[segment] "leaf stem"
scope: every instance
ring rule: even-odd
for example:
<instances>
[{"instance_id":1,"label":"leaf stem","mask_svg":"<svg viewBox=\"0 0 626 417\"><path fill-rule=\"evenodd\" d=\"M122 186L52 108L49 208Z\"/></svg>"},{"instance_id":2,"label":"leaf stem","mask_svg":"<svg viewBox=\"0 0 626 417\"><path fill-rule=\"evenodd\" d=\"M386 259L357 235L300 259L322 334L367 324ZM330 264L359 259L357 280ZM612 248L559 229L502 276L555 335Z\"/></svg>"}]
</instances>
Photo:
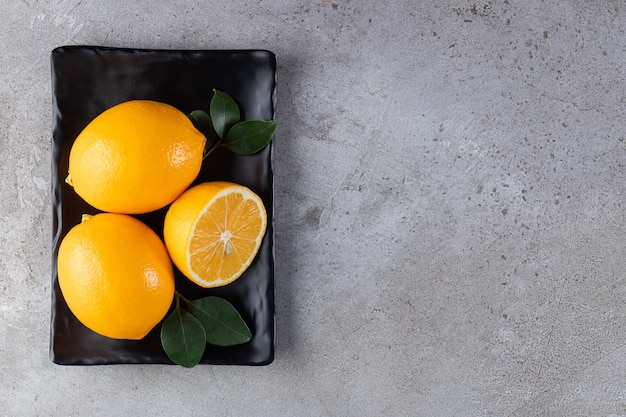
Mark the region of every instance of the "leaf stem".
<instances>
[{"instance_id":1,"label":"leaf stem","mask_svg":"<svg viewBox=\"0 0 626 417\"><path fill-rule=\"evenodd\" d=\"M222 144L223 140L221 139L217 141L216 141L210 149L204 153L202 160L203 162L209 154L210 154Z\"/></svg>"},{"instance_id":2,"label":"leaf stem","mask_svg":"<svg viewBox=\"0 0 626 417\"><path fill-rule=\"evenodd\" d=\"M175 292L175 296L177 304L178 307L180 300L182 300L185 304L189 304L191 301L182 295L180 292L176 291Z\"/></svg>"}]
</instances>

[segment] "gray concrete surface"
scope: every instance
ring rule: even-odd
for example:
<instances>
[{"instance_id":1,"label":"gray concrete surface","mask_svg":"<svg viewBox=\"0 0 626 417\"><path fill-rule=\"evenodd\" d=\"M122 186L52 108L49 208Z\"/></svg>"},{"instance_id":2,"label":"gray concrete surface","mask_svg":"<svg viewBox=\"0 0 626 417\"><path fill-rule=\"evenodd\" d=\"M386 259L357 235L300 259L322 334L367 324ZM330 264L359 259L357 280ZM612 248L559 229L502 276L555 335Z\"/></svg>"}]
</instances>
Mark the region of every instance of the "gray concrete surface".
<instances>
[{"instance_id":1,"label":"gray concrete surface","mask_svg":"<svg viewBox=\"0 0 626 417\"><path fill-rule=\"evenodd\" d=\"M99 1L89 0L19 1L1 0L0 15L0 193L0 414L4 416L513 416L626 416L626 122L626 7L622 1L407 0L223 1ZM51 222L50 198L51 116L49 52L56 46L69 44L188 49L265 48L277 53L279 75L276 150L276 237L277 353L273 365L258 368L200 366L190 370L167 366L60 367L48 359L50 306Z\"/></svg>"}]
</instances>

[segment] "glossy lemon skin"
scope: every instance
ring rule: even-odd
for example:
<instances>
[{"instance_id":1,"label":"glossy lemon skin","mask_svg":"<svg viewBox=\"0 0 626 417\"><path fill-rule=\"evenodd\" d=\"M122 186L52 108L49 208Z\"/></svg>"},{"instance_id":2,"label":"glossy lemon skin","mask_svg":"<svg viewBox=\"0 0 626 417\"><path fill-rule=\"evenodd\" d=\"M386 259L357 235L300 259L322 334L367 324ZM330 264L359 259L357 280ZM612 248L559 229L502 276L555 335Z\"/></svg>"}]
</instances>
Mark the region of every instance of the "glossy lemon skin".
<instances>
[{"instance_id":1,"label":"glossy lemon skin","mask_svg":"<svg viewBox=\"0 0 626 417\"><path fill-rule=\"evenodd\" d=\"M94 332L110 338L136 340L142 339L164 318L172 303L175 289L172 263L160 238L144 223L128 215L111 213L101 213L89 218L71 229L61 242L58 253L58 282L64 298L69 308L79 321Z\"/></svg>"},{"instance_id":2,"label":"glossy lemon skin","mask_svg":"<svg viewBox=\"0 0 626 417\"><path fill-rule=\"evenodd\" d=\"M149 100L131 100L112 107L100 114L87 125L73 143L69 158L69 177L76 193L92 206L102 211L131 214L147 213L164 207L176 199L196 178L201 169L205 138L193 125L187 116L176 108L167 104Z\"/></svg>"}]
</instances>

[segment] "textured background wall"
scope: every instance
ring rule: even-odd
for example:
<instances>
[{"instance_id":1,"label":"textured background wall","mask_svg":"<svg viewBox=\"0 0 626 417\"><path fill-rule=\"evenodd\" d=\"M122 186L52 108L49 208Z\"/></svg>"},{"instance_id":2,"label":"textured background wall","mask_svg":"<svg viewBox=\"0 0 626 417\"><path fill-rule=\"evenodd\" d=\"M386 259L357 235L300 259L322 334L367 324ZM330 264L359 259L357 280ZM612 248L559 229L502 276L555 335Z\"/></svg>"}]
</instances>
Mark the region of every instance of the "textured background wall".
<instances>
[{"instance_id":1,"label":"textured background wall","mask_svg":"<svg viewBox=\"0 0 626 417\"><path fill-rule=\"evenodd\" d=\"M626 416L626 122L626 7L620 1L388 1L353 0L196 2L0 0L0 217L0 414L19 416L138 415L323 416ZM275 363L261 368L200 366L190 370L167 366L60 367L48 359L51 268L51 104L49 52L56 46L69 44L188 49L264 48L276 53L278 61L278 128L275 145L277 348Z\"/></svg>"}]
</instances>

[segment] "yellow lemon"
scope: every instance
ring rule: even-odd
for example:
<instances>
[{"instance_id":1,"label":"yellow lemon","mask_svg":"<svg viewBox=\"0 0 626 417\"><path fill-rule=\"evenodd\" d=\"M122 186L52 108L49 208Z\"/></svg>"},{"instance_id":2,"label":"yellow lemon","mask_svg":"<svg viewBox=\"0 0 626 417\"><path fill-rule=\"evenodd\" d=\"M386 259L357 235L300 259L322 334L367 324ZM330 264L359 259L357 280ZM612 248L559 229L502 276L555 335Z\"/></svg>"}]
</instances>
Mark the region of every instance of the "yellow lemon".
<instances>
[{"instance_id":1,"label":"yellow lemon","mask_svg":"<svg viewBox=\"0 0 626 417\"><path fill-rule=\"evenodd\" d=\"M198 285L206 288L226 285L240 277L253 261L261 245L267 226L267 214L261 198L245 186L227 182L207 182L191 188L181 195L169 208L164 221L164 236L166 247L174 263L185 276Z\"/></svg>"},{"instance_id":2,"label":"yellow lemon","mask_svg":"<svg viewBox=\"0 0 626 417\"><path fill-rule=\"evenodd\" d=\"M142 338L163 319L170 307L174 296L174 282L173 267L163 242L150 228L140 221L128 215L111 213L102 213L88 218L71 229L61 242L58 253L58 282L64 298L70 310L80 322L93 331L109 338L138 340Z\"/></svg>"},{"instance_id":3,"label":"yellow lemon","mask_svg":"<svg viewBox=\"0 0 626 417\"><path fill-rule=\"evenodd\" d=\"M102 211L132 214L144 213L160 209L175 200L193 181L200 172L206 139L193 125L187 116L176 108L164 103L147 100L131 100L112 107L100 114L86 126L73 143L70 153L68 182L73 186L76 193L92 206Z\"/></svg>"}]
</instances>

